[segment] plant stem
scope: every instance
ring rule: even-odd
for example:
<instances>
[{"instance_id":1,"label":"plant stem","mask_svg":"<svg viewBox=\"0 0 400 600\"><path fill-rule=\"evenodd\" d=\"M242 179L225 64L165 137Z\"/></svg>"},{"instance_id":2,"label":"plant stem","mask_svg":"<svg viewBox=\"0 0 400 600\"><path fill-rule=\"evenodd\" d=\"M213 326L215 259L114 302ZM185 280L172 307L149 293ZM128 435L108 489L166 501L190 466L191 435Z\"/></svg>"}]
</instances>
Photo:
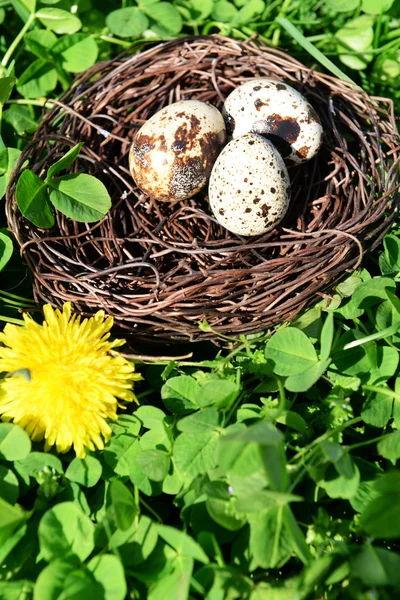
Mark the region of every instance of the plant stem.
<instances>
[{"instance_id":1,"label":"plant stem","mask_svg":"<svg viewBox=\"0 0 400 600\"><path fill-rule=\"evenodd\" d=\"M11 44L4 56L1 62L2 67L6 67L13 53L36 18L36 13L31 13L27 21L19 33Z\"/></svg>"},{"instance_id":2,"label":"plant stem","mask_svg":"<svg viewBox=\"0 0 400 600\"><path fill-rule=\"evenodd\" d=\"M280 410L284 411L286 408L286 397L284 387L281 379L279 376L275 376L276 381L278 385L280 398L279 407Z\"/></svg>"},{"instance_id":3,"label":"plant stem","mask_svg":"<svg viewBox=\"0 0 400 600\"><path fill-rule=\"evenodd\" d=\"M347 453L356 448L362 447L379 441L385 438L389 434L384 434L382 435L366 441L357 443L347 447L346 449Z\"/></svg>"},{"instance_id":4,"label":"plant stem","mask_svg":"<svg viewBox=\"0 0 400 600\"><path fill-rule=\"evenodd\" d=\"M7 100L6 103L7 104L29 105L42 107L42 108L46 107L47 104L49 109L54 107L54 103L50 100L44 99L45 100L23 99L17 99L15 100Z\"/></svg>"},{"instance_id":5,"label":"plant stem","mask_svg":"<svg viewBox=\"0 0 400 600\"><path fill-rule=\"evenodd\" d=\"M141 496L140 499L140 504L142 504L154 517L157 521L158 523L162 523L163 522L159 515L156 513L146 501L145 502Z\"/></svg>"},{"instance_id":6,"label":"plant stem","mask_svg":"<svg viewBox=\"0 0 400 600\"><path fill-rule=\"evenodd\" d=\"M382 387L378 386L370 385L366 384L362 386L364 391L365 390L370 391L384 395L393 399L400 400L400 394L397 393L389 389L386 389Z\"/></svg>"},{"instance_id":7,"label":"plant stem","mask_svg":"<svg viewBox=\"0 0 400 600\"><path fill-rule=\"evenodd\" d=\"M344 424L340 426L326 432L320 436L308 445L306 446L293 457L289 462L292 463L303 457L305 453L306 453L321 442L351 426L363 420L361 417L355 417ZM368 387L373 387L372 385Z\"/></svg>"},{"instance_id":8,"label":"plant stem","mask_svg":"<svg viewBox=\"0 0 400 600\"><path fill-rule=\"evenodd\" d=\"M290 6L292 0L284 0L284 1L278 14L277 19L280 19L285 17L288 10ZM272 37L272 45L274 46L278 46L279 44L280 37L281 33L281 28L279 25L275 30Z\"/></svg>"},{"instance_id":9,"label":"plant stem","mask_svg":"<svg viewBox=\"0 0 400 600\"><path fill-rule=\"evenodd\" d=\"M132 45L132 43L128 42L104 35L95 35L94 37L102 40L112 44L119 45L125 48L130 48Z\"/></svg>"},{"instance_id":10,"label":"plant stem","mask_svg":"<svg viewBox=\"0 0 400 600\"><path fill-rule=\"evenodd\" d=\"M16 319L9 317L7 317L0 315L0 321L3 321L7 323L10 323L18 325L23 325L26 323L21 319Z\"/></svg>"}]
</instances>

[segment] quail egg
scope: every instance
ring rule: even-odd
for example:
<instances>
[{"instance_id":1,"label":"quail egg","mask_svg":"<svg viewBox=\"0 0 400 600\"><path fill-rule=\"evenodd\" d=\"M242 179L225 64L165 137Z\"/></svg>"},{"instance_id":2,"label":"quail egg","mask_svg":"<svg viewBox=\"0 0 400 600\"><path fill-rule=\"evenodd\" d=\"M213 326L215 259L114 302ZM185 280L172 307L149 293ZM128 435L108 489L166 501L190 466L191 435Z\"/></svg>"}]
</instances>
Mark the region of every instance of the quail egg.
<instances>
[{"instance_id":1,"label":"quail egg","mask_svg":"<svg viewBox=\"0 0 400 600\"><path fill-rule=\"evenodd\" d=\"M167 106L152 116L137 133L131 146L129 158L130 171L137 185L142 191L160 201L184 200L193 196L207 183L215 160L226 141L226 130L222 115L216 108L208 103L195 100L184 100Z\"/></svg>"},{"instance_id":2,"label":"quail egg","mask_svg":"<svg viewBox=\"0 0 400 600\"><path fill-rule=\"evenodd\" d=\"M288 166L303 163L316 155L321 145L323 130L317 113L308 101L296 90L285 83L267 78L260 78L245 82L232 91L224 103L223 114L226 124L228 134L235 138L244 134L251 133L262 135L271 141L279 151Z\"/></svg>"},{"instance_id":3,"label":"quail egg","mask_svg":"<svg viewBox=\"0 0 400 600\"><path fill-rule=\"evenodd\" d=\"M209 188L209 198L210 206L218 222L232 233L245 236L259 235L269 231L279 224L285 215L289 205L290 182L287 169L282 158L270 141L256 134L247 134L232 140L228 143L217 158L210 177Z\"/></svg>"}]
</instances>

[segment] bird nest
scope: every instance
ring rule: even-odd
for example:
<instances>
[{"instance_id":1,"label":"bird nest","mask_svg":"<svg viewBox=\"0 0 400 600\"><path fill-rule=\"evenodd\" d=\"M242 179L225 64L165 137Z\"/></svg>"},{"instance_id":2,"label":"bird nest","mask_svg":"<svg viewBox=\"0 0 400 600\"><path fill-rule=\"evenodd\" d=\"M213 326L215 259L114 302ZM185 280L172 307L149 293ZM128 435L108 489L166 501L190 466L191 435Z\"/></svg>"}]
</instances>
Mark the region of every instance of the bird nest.
<instances>
[{"instance_id":1,"label":"bird nest","mask_svg":"<svg viewBox=\"0 0 400 600\"><path fill-rule=\"evenodd\" d=\"M143 339L158 341L214 339L218 335L252 334L289 319L328 293L343 275L357 268L368 253L377 247L394 220L399 200L396 178L400 160L400 142L390 99L372 98L352 84L308 68L285 53L254 40L244 42L218 36L204 36L172 40L132 55L97 64L79 75L71 87L43 118L33 140L23 151L8 188L6 207L9 225L33 276L35 300L59 306L69 300L82 315L100 309L115 317L117 325ZM325 132L323 146L315 159L289 170L293 192L289 211L279 228L258 237L240 237L222 228L211 214L205 191L188 200L164 204L144 195L135 185L128 170L128 152L137 129L162 106L184 99L207 101L221 108L225 98L237 85L258 76L273 76L300 90L318 112ZM45 231L32 225L21 214L15 202L15 187L20 171L27 165L39 176L77 142L85 143L70 172L84 171L101 179L112 197L112 209L99 223L80 224L57 213L54 228ZM213 330L198 326L205 318Z\"/></svg>"}]
</instances>

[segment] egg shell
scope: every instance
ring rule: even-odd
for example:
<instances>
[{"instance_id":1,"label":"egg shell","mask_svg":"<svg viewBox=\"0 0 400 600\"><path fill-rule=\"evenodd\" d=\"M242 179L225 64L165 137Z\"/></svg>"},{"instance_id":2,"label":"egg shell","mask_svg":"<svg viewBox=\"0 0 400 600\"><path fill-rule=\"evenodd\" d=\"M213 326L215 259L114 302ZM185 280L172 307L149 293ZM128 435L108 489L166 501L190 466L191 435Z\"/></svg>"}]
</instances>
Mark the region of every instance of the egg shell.
<instances>
[{"instance_id":1,"label":"egg shell","mask_svg":"<svg viewBox=\"0 0 400 600\"><path fill-rule=\"evenodd\" d=\"M131 146L129 159L131 174L139 188L144 192L158 200L165 201L183 200L192 197L207 183L215 160L226 141L226 130L222 115L215 107L207 103L195 100L186 100L174 103L162 109L150 118L137 133Z\"/></svg>"},{"instance_id":2,"label":"egg shell","mask_svg":"<svg viewBox=\"0 0 400 600\"><path fill-rule=\"evenodd\" d=\"M290 190L290 180L284 161L271 142L258 135L248 134L232 140L228 143L218 157L211 174L209 186L209 198L210 206L218 222L227 229L233 233L246 236L259 235L269 231L278 225L285 215L289 206Z\"/></svg>"},{"instance_id":3,"label":"egg shell","mask_svg":"<svg viewBox=\"0 0 400 600\"><path fill-rule=\"evenodd\" d=\"M271 140L282 156L288 166L303 163L316 155L322 143L323 129L318 115L309 102L296 90L285 83L267 78L258 78L247 82L237 87L227 98L224 104L223 113L225 120L228 134L234 138L249 133L255 133L266 137Z\"/></svg>"}]
</instances>

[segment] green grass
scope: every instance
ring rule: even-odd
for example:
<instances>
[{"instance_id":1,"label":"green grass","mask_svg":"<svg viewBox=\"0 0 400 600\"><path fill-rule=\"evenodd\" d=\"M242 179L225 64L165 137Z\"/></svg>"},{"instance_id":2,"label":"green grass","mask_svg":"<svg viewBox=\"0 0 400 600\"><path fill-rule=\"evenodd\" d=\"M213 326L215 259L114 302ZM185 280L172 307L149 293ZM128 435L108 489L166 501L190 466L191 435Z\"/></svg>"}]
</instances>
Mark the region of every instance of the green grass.
<instances>
[{"instance_id":1,"label":"green grass","mask_svg":"<svg viewBox=\"0 0 400 600\"><path fill-rule=\"evenodd\" d=\"M400 591L400 367L400 302L396 295L400 278L400 239L396 227L364 268L339 285L330 304L324 300L279 330L236 340L218 353L213 346L195 347L195 360L137 364L145 379L135 387L142 405L113 426L114 434L105 451L92 453L84 460L75 459L72 454L43 453L43 443L32 443L19 427L0 423L0 600L77 600L81 599L218 600L394 600ZM46 99L56 98L68 87L76 73L137 43L141 39L168 39L183 35L219 32L241 39L255 33L304 62L362 86L370 94L392 98L399 113L400 101L400 4L391 0L290 0L266 2L259 0L192 0L124 2L80 0L0 0L0 118L0 193L4 192L11 168L37 126ZM7 231L4 210L0 208L0 320L21 323L20 307L32 305L29 278ZM66 160L72 163L74 150Z\"/></svg>"}]
</instances>

